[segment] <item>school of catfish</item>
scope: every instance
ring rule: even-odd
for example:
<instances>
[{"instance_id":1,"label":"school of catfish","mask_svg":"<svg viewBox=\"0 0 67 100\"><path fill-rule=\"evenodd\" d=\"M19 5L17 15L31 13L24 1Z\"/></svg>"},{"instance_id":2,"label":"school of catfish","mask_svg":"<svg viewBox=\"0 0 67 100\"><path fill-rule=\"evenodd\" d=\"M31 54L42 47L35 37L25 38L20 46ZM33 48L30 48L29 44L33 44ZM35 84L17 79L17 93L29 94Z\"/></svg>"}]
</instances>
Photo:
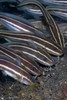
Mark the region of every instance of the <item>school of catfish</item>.
<instances>
[{"instance_id":1,"label":"school of catfish","mask_svg":"<svg viewBox=\"0 0 67 100\"><path fill-rule=\"evenodd\" d=\"M60 18L65 21L67 21L67 1L65 0L64 1L60 0L50 0L52 1L46 0L48 1L44 0L23 0L21 3L21 0L17 0L15 1L16 5L11 5L13 1L9 2L9 6L10 6L14 9L21 10L21 12L24 11L26 11L27 14L30 15L34 16L34 20L39 19L37 20L42 20L43 17L44 23L46 23L49 31L49 37L45 36L46 32L47 31L43 32L39 29L34 26L30 21L25 18L21 17L18 15L6 12L0 12L0 24L6 29L1 29L0 27L0 37L5 39L8 42L4 43L1 43L0 41L0 70L4 71L5 74L11 77L12 77L22 83L28 85L30 85L36 82L34 77L36 76L37 77L41 75L43 75L43 71L42 64L45 68L45 66L50 67L56 64L58 61L57 59L53 59L53 57L58 57L60 60L60 55L61 57L64 53L63 51L65 47L66 43L65 39L67 39L67 33L63 34L60 30L54 18L53 19L53 15ZM8 0L7 1L8 3ZM64 6L66 7L63 7Z\"/></svg>"}]
</instances>

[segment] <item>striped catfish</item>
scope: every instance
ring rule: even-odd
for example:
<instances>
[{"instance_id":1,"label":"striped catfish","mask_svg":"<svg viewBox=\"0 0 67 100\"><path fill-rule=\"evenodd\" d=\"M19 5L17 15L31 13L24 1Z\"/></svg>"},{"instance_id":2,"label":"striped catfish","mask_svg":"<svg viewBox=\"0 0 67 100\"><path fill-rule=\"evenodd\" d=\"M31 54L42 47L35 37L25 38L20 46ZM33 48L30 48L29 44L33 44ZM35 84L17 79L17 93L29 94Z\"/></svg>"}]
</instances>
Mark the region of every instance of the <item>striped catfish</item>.
<instances>
[{"instance_id":1,"label":"striped catfish","mask_svg":"<svg viewBox=\"0 0 67 100\"><path fill-rule=\"evenodd\" d=\"M50 14L58 17L66 21L67 21L67 7L63 6L65 7L61 6L47 6L46 8L49 12Z\"/></svg>"},{"instance_id":2,"label":"striped catfish","mask_svg":"<svg viewBox=\"0 0 67 100\"><path fill-rule=\"evenodd\" d=\"M46 49L50 54L54 55L59 56L63 54L62 51L62 50L57 44L53 43L50 39L41 37L40 35L40 37L35 34L25 33L20 34L19 32L14 32L16 33L15 35L13 31L12 33L10 32L0 32L0 36L5 37L5 40L7 38L11 39L15 41L15 39L18 43L18 41L24 43L22 42L26 41L30 43L34 44L43 48L44 48L44 51Z\"/></svg>"},{"instance_id":3,"label":"striped catfish","mask_svg":"<svg viewBox=\"0 0 67 100\"><path fill-rule=\"evenodd\" d=\"M67 3L67 0L37 0L40 2L44 5L57 6L55 5L60 6L67 6L66 1Z\"/></svg>"},{"instance_id":4,"label":"striped catfish","mask_svg":"<svg viewBox=\"0 0 67 100\"><path fill-rule=\"evenodd\" d=\"M64 6L48 6L46 7L47 11L49 11L50 14L58 17L66 21L67 21L67 7L66 6L62 7ZM30 15L32 15L36 18L41 19L39 18L43 16L43 15L40 9L34 8L33 8L30 6L25 6L24 5L23 10Z\"/></svg>"},{"instance_id":5,"label":"striped catfish","mask_svg":"<svg viewBox=\"0 0 67 100\"><path fill-rule=\"evenodd\" d=\"M41 69L36 62L35 62L27 56L23 54L23 55L17 53L13 50L9 48L7 48L7 47L0 44L0 53L1 53L7 56L15 61L19 63L20 67L21 65L22 67L23 68L29 72L30 73L34 75L40 75L42 70Z\"/></svg>"},{"instance_id":6,"label":"striped catfish","mask_svg":"<svg viewBox=\"0 0 67 100\"><path fill-rule=\"evenodd\" d=\"M20 7L26 5L31 5L29 4L33 5L31 4L38 6L41 10L43 14L44 18L45 18L48 25L51 33L52 35L53 40L62 48L64 47L64 39L63 35L60 31L56 23L52 17L46 9L42 4L35 0L24 0L26 1L22 1L22 3L21 3L16 7Z\"/></svg>"},{"instance_id":7,"label":"striped catfish","mask_svg":"<svg viewBox=\"0 0 67 100\"><path fill-rule=\"evenodd\" d=\"M13 14L7 13L3 12L5 13L1 12L0 13L0 23L3 25L8 29L12 31L18 31L31 32L31 34L34 33L39 34L43 34L43 32L42 32L33 26L32 23L25 19L21 17L17 16Z\"/></svg>"},{"instance_id":8,"label":"striped catfish","mask_svg":"<svg viewBox=\"0 0 67 100\"><path fill-rule=\"evenodd\" d=\"M51 37L51 35L46 28L46 26L44 26L44 24L39 20L35 21L36 20L34 20L30 22L38 28L41 29L45 32L46 37ZM67 23L63 23L65 22L58 24L58 26L60 30L63 34L64 38L67 38L67 34L66 36L67 32Z\"/></svg>"},{"instance_id":9,"label":"striped catfish","mask_svg":"<svg viewBox=\"0 0 67 100\"><path fill-rule=\"evenodd\" d=\"M12 43L7 43L4 45L8 46L8 47L13 49L19 52L21 52L29 56L38 62L44 65L49 66L53 66L51 65L55 64L55 62L52 58L47 52L40 48L32 46L32 45L25 44L21 43L14 42Z\"/></svg>"},{"instance_id":10,"label":"striped catfish","mask_svg":"<svg viewBox=\"0 0 67 100\"><path fill-rule=\"evenodd\" d=\"M44 26L44 24L39 20L35 21L36 20L34 20L30 22L38 28L41 29L45 32L46 37L51 37L51 35L46 28L46 26ZM67 37L65 37L67 32L67 23L63 23L65 22L58 24L58 26L60 30L63 34L64 38L66 38L67 38Z\"/></svg>"},{"instance_id":11,"label":"striped catfish","mask_svg":"<svg viewBox=\"0 0 67 100\"><path fill-rule=\"evenodd\" d=\"M34 79L33 79L31 75L20 66L19 66L15 63L10 61L9 59L5 57L0 55L0 70L4 71L5 75L7 75L15 79L24 84L28 85L32 84Z\"/></svg>"},{"instance_id":12,"label":"striped catfish","mask_svg":"<svg viewBox=\"0 0 67 100\"><path fill-rule=\"evenodd\" d=\"M39 18L43 16L43 15L40 9L38 8L36 8L28 5L23 7L17 8L17 9L21 11L23 11L27 14L36 19L41 19Z\"/></svg>"}]
</instances>

